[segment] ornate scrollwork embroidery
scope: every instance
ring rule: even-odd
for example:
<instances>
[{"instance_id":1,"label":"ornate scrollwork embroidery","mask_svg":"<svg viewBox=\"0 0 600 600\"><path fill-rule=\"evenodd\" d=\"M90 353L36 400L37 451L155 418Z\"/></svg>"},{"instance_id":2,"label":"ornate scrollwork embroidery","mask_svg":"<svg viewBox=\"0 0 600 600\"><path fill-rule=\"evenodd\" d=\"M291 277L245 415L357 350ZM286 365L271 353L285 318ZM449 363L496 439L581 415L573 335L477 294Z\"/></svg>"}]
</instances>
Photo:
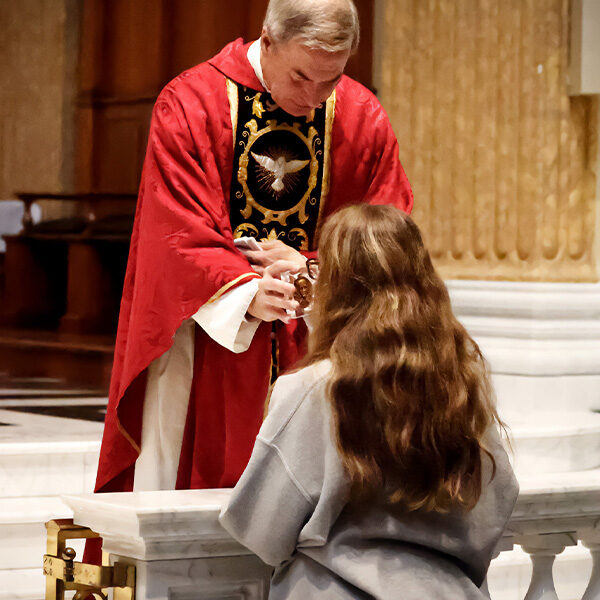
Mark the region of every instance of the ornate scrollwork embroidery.
<instances>
[{"instance_id":1,"label":"ornate scrollwork embroidery","mask_svg":"<svg viewBox=\"0 0 600 600\"><path fill-rule=\"evenodd\" d=\"M249 235L260 240L280 240L300 250L308 250L315 247L321 215L329 184L329 155L335 100L335 92L323 108L318 108L306 117L296 118L281 110L267 93L254 90L231 82L228 86L234 138L234 164L230 193L230 220L235 238Z\"/></svg>"},{"instance_id":2,"label":"ornate scrollwork embroidery","mask_svg":"<svg viewBox=\"0 0 600 600\"><path fill-rule=\"evenodd\" d=\"M241 237L248 236L258 238L259 232L257 228L253 224L249 223L242 223L234 230L233 234L234 240Z\"/></svg>"},{"instance_id":3,"label":"ornate scrollwork embroidery","mask_svg":"<svg viewBox=\"0 0 600 600\"><path fill-rule=\"evenodd\" d=\"M301 228L294 228L288 233L288 238L291 242L295 244L298 242L300 243L296 246L301 251L309 251L308 243L309 241L308 236L305 230Z\"/></svg>"}]
</instances>

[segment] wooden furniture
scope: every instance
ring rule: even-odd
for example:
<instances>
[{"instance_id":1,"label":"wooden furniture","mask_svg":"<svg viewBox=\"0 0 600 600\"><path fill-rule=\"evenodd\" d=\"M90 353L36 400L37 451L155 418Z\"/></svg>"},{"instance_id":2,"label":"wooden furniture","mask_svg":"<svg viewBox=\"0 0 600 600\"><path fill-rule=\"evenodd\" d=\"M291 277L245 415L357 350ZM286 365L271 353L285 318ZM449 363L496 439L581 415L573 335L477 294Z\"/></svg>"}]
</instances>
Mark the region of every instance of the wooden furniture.
<instances>
[{"instance_id":1,"label":"wooden furniture","mask_svg":"<svg viewBox=\"0 0 600 600\"><path fill-rule=\"evenodd\" d=\"M5 287L2 321L6 327L31 327L80 334L110 334L115 333L122 285L125 271L136 196L107 194L63 194L59 195L21 193L16 196L26 204L22 233L5 236L7 247L4 269ZM62 200L79 203L78 216L33 224L31 217L31 204L40 200ZM110 207L118 203L119 213L110 213Z\"/></svg>"},{"instance_id":2,"label":"wooden furniture","mask_svg":"<svg viewBox=\"0 0 600 600\"><path fill-rule=\"evenodd\" d=\"M103 391L108 387L120 301L132 227L136 196L131 194L61 194L19 193L16 197L25 203L22 233L4 236L7 248L4 258L3 291L0 306L0 363L4 371L14 376L59 376L70 382L94 386ZM76 216L33 223L30 208L35 201L59 200L77 203Z\"/></svg>"}]
</instances>

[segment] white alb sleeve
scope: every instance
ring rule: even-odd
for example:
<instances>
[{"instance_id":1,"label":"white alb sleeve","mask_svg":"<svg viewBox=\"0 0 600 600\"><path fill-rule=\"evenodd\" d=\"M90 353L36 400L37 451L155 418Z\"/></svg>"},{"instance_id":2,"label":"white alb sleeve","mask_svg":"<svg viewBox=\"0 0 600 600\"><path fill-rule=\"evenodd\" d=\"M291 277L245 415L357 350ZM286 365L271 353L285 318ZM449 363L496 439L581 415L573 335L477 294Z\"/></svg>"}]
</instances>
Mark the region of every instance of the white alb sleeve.
<instances>
[{"instance_id":1,"label":"white alb sleeve","mask_svg":"<svg viewBox=\"0 0 600 600\"><path fill-rule=\"evenodd\" d=\"M258 279L254 279L229 291L213 302L204 305L191 317L213 340L234 353L240 353L247 350L261 321L257 319L247 320L246 315L249 307L258 290Z\"/></svg>"}]
</instances>

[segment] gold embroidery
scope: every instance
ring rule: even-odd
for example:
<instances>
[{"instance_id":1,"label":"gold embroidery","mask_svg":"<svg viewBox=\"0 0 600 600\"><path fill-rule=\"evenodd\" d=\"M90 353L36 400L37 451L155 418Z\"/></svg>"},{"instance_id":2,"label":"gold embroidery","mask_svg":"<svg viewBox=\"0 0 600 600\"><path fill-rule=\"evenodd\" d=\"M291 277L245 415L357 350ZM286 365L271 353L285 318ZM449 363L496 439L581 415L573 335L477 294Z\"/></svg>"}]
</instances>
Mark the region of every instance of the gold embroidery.
<instances>
[{"instance_id":1,"label":"gold embroidery","mask_svg":"<svg viewBox=\"0 0 600 600\"><path fill-rule=\"evenodd\" d=\"M329 187L331 140L336 96L334 92L324 105L307 116L294 121L289 115L269 112L276 108L268 95L238 85L238 102L237 127L234 154L235 161L230 194L230 217L235 239L247 235L261 241L280 239L302 251L311 250L316 244L316 236L322 215L322 203L326 198Z\"/></svg>"},{"instance_id":2,"label":"gold embroidery","mask_svg":"<svg viewBox=\"0 0 600 600\"><path fill-rule=\"evenodd\" d=\"M294 228L289 231L288 237L290 241L295 242L297 238L301 240L299 248L300 251L309 251L308 242L308 236L305 230L301 228Z\"/></svg>"},{"instance_id":3,"label":"gold embroidery","mask_svg":"<svg viewBox=\"0 0 600 600\"><path fill-rule=\"evenodd\" d=\"M265 110L260 100L261 95L262 94L258 93L254 96L253 102L252 109L253 114L260 119L265 111Z\"/></svg>"},{"instance_id":4,"label":"gold embroidery","mask_svg":"<svg viewBox=\"0 0 600 600\"><path fill-rule=\"evenodd\" d=\"M300 130L300 126L297 122L291 126L284 123L280 124L275 120L267 120L267 126L259 131L257 123L254 119L245 124L244 136L247 140L239 160L238 180L242 187L246 202L246 207L240 211L245 220L251 216L253 207L261 212L264 217L261 222L265 224L275 221L286 227L288 217L293 214L298 213L298 219L303 225L308 219L306 212L306 203L310 200L311 204L315 204L316 200L310 196L317 185L319 165L317 157L322 151L317 148L322 142L315 127L310 127L307 137ZM248 174L249 154L252 146L261 136L276 130L290 132L297 136L306 146L310 155L310 172L308 182L308 189L298 203L290 209L280 211L267 208L256 201L248 187Z\"/></svg>"},{"instance_id":5,"label":"gold embroidery","mask_svg":"<svg viewBox=\"0 0 600 600\"><path fill-rule=\"evenodd\" d=\"M271 100L267 99L266 102L267 111L269 112L273 112L277 110L279 108L277 104Z\"/></svg>"},{"instance_id":6,"label":"gold embroidery","mask_svg":"<svg viewBox=\"0 0 600 600\"><path fill-rule=\"evenodd\" d=\"M323 164L323 174L321 188L321 195L318 218L313 243L313 248L317 248L319 239L323 211L327 200L329 190L330 178L330 162L332 132L335 115L336 97L335 89L326 102L325 132L324 139L325 138Z\"/></svg>"},{"instance_id":7,"label":"gold embroidery","mask_svg":"<svg viewBox=\"0 0 600 600\"><path fill-rule=\"evenodd\" d=\"M235 149L237 129L238 109L238 89L236 84L230 79L226 79L226 86L230 107L230 114L232 125L232 144Z\"/></svg>"},{"instance_id":8,"label":"gold embroidery","mask_svg":"<svg viewBox=\"0 0 600 600\"><path fill-rule=\"evenodd\" d=\"M263 228L263 231L268 234L264 237L259 240L262 241L273 241L277 240L279 237L285 237L285 232L281 232L277 233L275 229L271 229L271 231L267 233L267 232L266 228Z\"/></svg>"},{"instance_id":9,"label":"gold embroidery","mask_svg":"<svg viewBox=\"0 0 600 600\"><path fill-rule=\"evenodd\" d=\"M245 278L260 278L260 274L253 272L249 273L246 273L229 282L220 288L205 304L209 304L215 301L220 297L227 291L236 284Z\"/></svg>"},{"instance_id":10,"label":"gold embroidery","mask_svg":"<svg viewBox=\"0 0 600 600\"><path fill-rule=\"evenodd\" d=\"M241 237L248 236L258 238L259 232L257 228L253 224L249 223L243 223L238 225L233 233L234 240Z\"/></svg>"}]
</instances>

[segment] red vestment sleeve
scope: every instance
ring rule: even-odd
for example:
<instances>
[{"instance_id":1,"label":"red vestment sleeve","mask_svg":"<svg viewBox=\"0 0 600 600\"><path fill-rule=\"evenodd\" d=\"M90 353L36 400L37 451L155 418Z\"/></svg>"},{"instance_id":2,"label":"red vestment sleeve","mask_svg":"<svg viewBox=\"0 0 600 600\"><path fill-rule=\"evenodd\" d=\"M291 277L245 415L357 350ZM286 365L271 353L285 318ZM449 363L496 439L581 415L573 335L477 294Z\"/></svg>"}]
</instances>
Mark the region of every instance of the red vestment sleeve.
<instances>
[{"instance_id":1,"label":"red vestment sleeve","mask_svg":"<svg viewBox=\"0 0 600 600\"><path fill-rule=\"evenodd\" d=\"M257 276L245 258L235 247L229 223L228 204L229 189L225 189L217 158L223 154L223 144L232 145L231 132L221 125L207 130L207 108L194 101L194 137L178 95L168 86L160 95L154 108L142 178L121 307L109 401L96 486L97 491L111 489L110 484L134 463L139 453L143 385L132 385L154 359L171 347L173 337L182 322L192 316L202 305L215 299L228 290ZM178 93L184 95L190 91L182 85Z\"/></svg>"}]
</instances>

